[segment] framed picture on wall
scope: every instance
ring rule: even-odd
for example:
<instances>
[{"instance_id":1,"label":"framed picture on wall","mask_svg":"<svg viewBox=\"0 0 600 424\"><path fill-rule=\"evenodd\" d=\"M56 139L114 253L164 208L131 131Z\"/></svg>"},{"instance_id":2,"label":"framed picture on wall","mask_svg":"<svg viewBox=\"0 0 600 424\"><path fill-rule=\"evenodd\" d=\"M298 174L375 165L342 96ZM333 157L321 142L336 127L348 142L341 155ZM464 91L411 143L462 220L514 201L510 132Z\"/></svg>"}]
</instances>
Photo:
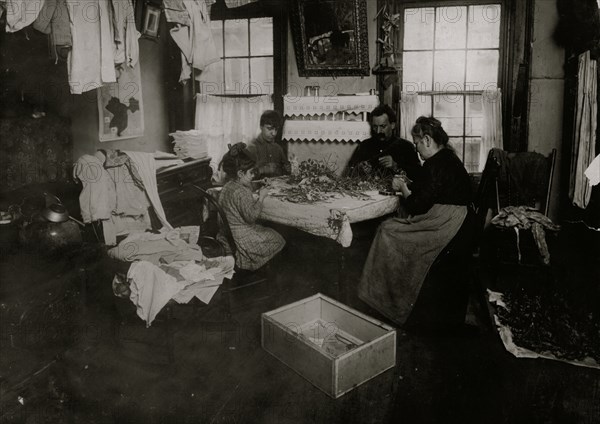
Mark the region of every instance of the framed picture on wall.
<instances>
[{"instance_id":1,"label":"framed picture on wall","mask_svg":"<svg viewBox=\"0 0 600 424\"><path fill-rule=\"evenodd\" d=\"M144 9L142 35L148 37L157 38L159 33L159 27L161 10L159 6L147 3L146 2Z\"/></svg>"},{"instance_id":2,"label":"framed picture on wall","mask_svg":"<svg viewBox=\"0 0 600 424\"><path fill-rule=\"evenodd\" d=\"M104 85L98 89L99 133L99 140L103 142L140 137L144 135L144 119L140 70L139 62L135 68L125 66L117 71L117 82Z\"/></svg>"}]
</instances>

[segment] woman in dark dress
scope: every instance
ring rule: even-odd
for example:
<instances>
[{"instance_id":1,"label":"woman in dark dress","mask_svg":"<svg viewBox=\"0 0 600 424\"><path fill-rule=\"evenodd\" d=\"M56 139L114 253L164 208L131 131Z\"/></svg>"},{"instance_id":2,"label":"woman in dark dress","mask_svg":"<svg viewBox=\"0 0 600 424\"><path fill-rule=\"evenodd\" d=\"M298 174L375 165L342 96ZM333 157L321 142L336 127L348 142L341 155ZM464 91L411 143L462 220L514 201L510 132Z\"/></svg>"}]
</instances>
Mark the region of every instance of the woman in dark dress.
<instances>
[{"instance_id":1,"label":"woman in dark dress","mask_svg":"<svg viewBox=\"0 0 600 424\"><path fill-rule=\"evenodd\" d=\"M371 247L362 275L358 290L361 299L399 325L404 325L412 310L429 269L440 253L456 235L467 215L467 207L471 199L471 186L468 174L462 163L448 144L448 136L437 119L430 117L419 117L411 132L418 153L424 161L421 179L409 188L404 181L396 179L393 188L401 193L401 204L409 214L408 218L392 218L383 222L380 226Z\"/></svg>"}]
</instances>

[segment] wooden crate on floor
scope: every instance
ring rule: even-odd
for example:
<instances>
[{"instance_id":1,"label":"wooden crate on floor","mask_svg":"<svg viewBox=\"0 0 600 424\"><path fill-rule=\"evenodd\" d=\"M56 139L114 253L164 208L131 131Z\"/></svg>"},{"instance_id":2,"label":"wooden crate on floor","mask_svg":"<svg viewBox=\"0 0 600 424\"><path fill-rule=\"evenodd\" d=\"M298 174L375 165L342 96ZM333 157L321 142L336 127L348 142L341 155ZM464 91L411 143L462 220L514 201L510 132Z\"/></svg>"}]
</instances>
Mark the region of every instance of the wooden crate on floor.
<instances>
[{"instance_id":1,"label":"wooden crate on floor","mask_svg":"<svg viewBox=\"0 0 600 424\"><path fill-rule=\"evenodd\" d=\"M396 360L396 333L395 329L383 323L319 293L313 296L262 314L262 345L264 349L333 398L337 398L363 383L393 367Z\"/></svg>"}]
</instances>

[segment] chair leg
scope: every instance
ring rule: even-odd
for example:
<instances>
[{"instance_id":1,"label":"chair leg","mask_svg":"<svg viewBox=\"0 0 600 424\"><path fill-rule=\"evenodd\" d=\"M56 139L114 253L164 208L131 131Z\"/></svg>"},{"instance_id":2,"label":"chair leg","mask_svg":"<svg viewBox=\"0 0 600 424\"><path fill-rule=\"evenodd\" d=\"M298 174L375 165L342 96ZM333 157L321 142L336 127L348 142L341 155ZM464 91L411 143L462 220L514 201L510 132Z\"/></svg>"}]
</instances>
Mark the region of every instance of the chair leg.
<instances>
[{"instance_id":1,"label":"chair leg","mask_svg":"<svg viewBox=\"0 0 600 424\"><path fill-rule=\"evenodd\" d=\"M173 365L174 361L174 333L172 330L173 311L171 306L167 306L167 316L165 324L166 338L166 344L168 363Z\"/></svg>"}]
</instances>

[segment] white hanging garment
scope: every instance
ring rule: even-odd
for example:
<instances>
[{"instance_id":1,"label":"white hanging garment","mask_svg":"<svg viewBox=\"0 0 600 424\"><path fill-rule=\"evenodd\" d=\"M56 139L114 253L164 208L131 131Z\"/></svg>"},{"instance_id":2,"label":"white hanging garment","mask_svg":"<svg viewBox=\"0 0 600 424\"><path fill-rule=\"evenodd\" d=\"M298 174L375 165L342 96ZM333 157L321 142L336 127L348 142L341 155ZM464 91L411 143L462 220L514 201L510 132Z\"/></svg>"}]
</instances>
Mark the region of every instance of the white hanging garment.
<instances>
[{"instance_id":1,"label":"white hanging garment","mask_svg":"<svg viewBox=\"0 0 600 424\"><path fill-rule=\"evenodd\" d=\"M595 151L597 120L597 61L591 59L589 50L579 56L578 88L576 114L574 126L574 134L571 164L571 175L569 193L573 205L585 209L590 201L591 193L591 187L588 183L585 171L593 160L595 156Z\"/></svg>"},{"instance_id":2,"label":"white hanging garment","mask_svg":"<svg viewBox=\"0 0 600 424\"><path fill-rule=\"evenodd\" d=\"M191 72L190 66L201 71L210 64L220 60L214 42L210 25L210 15L206 4L204 0L187 0L183 2L189 14L191 23L190 26L178 25L170 31L172 37L182 52L182 60L185 56L187 63L182 66L182 73L180 79L182 81L190 78Z\"/></svg>"},{"instance_id":3,"label":"white hanging garment","mask_svg":"<svg viewBox=\"0 0 600 424\"><path fill-rule=\"evenodd\" d=\"M78 94L98 88L105 83L116 82L116 75L114 67L112 13L107 2L103 0L67 0L67 8L69 12L73 42L73 46L68 58L69 83L72 94Z\"/></svg>"},{"instance_id":4,"label":"white hanging garment","mask_svg":"<svg viewBox=\"0 0 600 424\"><path fill-rule=\"evenodd\" d=\"M44 7L45 0L39 0L35 1L27 0L6 0L6 32L15 32L20 30L33 23L38 17L42 8Z\"/></svg>"},{"instance_id":5,"label":"white hanging garment","mask_svg":"<svg viewBox=\"0 0 600 424\"><path fill-rule=\"evenodd\" d=\"M135 14L131 0L112 0L113 23L114 31L114 64L124 64L132 68L137 64L139 56L139 50L138 41L140 34L137 30L135 24Z\"/></svg>"}]
</instances>

